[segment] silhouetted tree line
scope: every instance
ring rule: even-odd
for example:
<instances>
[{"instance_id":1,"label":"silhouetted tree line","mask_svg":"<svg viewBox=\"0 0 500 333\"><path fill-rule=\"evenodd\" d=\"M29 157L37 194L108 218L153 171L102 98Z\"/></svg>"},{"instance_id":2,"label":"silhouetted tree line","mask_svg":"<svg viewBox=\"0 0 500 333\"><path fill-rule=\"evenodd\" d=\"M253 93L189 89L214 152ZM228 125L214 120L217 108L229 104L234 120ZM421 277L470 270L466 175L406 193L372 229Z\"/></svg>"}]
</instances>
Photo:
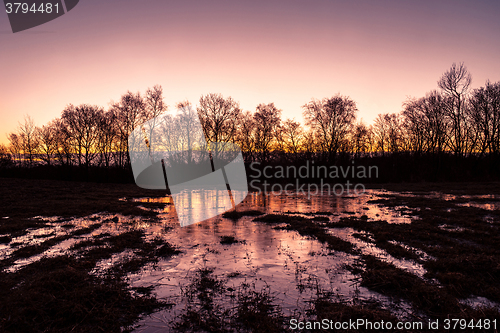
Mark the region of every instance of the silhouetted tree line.
<instances>
[{"instance_id":1,"label":"silhouetted tree line","mask_svg":"<svg viewBox=\"0 0 500 333\"><path fill-rule=\"evenodd\" d=\"M349 97L338 94L332 97L312 100L302 106L305 125L291 119L282 119L282 111L273 104L258 104L254 112L242 110L237 101L219 94L208 94L201 97L196 110L187 100L176 105L177 113L171 113L164 100L162 86L147 89L145 94L127 92L107 110L99 106L84 104L76 106L70 104L62 112L60 117L41 127L36 126L28 115L15 132L8 134L9 146L0 145L0 167L3 174L14 174L16 169L28 170L25 174L41 167L52 170L64 169L89 175L89 170L110 170L131 182L128 139L133 129L146 123L151 127L152 120L160 116L167 120L167 126L174 127L181 122L199 117L207 142L230 142L239 145L243 151L246 163L259 162L268 165L299 165L308 159L327 165L348 163L354 159L358 164L379 166L382 181L449 180L470 179L498 179L500 175L500 83L486 82L485 86L471 90L471 75L463 63L454 64L439 79L436 89L419 98L409 98L399 113L379 114L371 126L356 120L357 104ZM109 178L109 172L104 172L102 177ZM173 136L170 140L183 141Z\"/></svg>"}]
</instances>

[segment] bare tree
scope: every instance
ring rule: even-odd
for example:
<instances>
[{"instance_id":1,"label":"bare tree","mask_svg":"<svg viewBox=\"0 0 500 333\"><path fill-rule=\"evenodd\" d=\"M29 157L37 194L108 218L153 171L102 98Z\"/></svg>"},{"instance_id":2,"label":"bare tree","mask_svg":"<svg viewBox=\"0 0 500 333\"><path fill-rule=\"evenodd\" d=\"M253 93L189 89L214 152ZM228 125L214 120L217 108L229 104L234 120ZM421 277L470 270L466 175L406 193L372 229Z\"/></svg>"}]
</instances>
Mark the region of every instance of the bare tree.
<instances>
[{"instance_id":1,"label":"bare tree","mask_svg":"<svg viewBox=\"0 0 500 333\"><path fill-rule=\"evenodd\" d=\"M98 129L98 137L97 150L100 155L100 163L107 167L111 166L111 158L115 148L119 131L117 127L116 120L116 115L112 109L108 111L103 113L99 120Z\"/></svg>"},{"instance_id":2,"label":"bare tree","mask_svg":"<svg viewBox=\"0 0 500 333\"><path fill-rule=\"evenodd\" d=\"M58 160L61 165L73 165L73 155L72 157L73 149L73 143L74 141L71 137L67 127L64 121L59 118L53 120L55 140L57 146L56 155Z\"/></svg>"},{"instance_id":3,"label":"bare tree","mask_svg":"<svg viewBox=\"0 0 500 333\"><path fill-rule=\"evenodd\" d=\"M313 100L303 106L306 122L311 128L319 139L319 143L322 151L328 154L328 158L331 159L341 150L343 145L345 145L347 136L352 129L355 120L357 109L355 102L348 97L339 95L321 100Z\"/></svg>"},{"instance_id":4,"label":"bare tree","mask_svg":"<svg viewBox=\"0 0 500 333\"><path fill-rule=\"evenodd\" d=\"M205 136L208 142L234 142L236 134L237 125L237 121L241 114L239 104L230 97L225 98L220 94L208 94L201 97L199 103L198 112Z\"/></svg>"},{"instance_id":5,"label":"bare tree","mask_svg":"<svg viewBox=\"0 0 500 333\"><path fill-rule=\"evenodd\" d=\"M372 144L372 132L371 128L367 126L364 123L360 122L356 124L355 123L352 133L351 141L352 151L356 156L360 156L367 153L371 152Z\"/></svg>"},{"instance_id":6,"label":"bare tree","mask_svg":"<svg viewBox=\"0 0 500 333\"><path fill-rule=\"evenodd\" d=\"M51 161L53 160L58 148L56 137L56 127L53 121L37 129L38 136L40 141L40 145L41 159L44 160L47 165L51 165Z\"/></svg>"},{"instance_id":7,"label":"bare tree","mask_svg":"<svg viewBox=\"0 0 500 333\"><path fill-rule=\"evenodd\" d=\"M305 138L305 134L301 124L297 122L292 119L287 119L283 124L281 132L281 139L283 143L283 147L286 152L294 153L295 154L301 152L303 148L303 142Z\"/></svg>"},{"instance_id":8,"label":"bare tree","mask_svg":"<svg viewBox=\"0 0 500 333\"><path fill-rule=\"evenodd\" d=\"M404 127L407 133L409 142L409 150L418 153L442 153L446 148L449 135L450 121L446 110L449 103L450 98L436 91L432 91L422 98L418 99L410 99L403 104L404 108L402 112L404 119Z\"/></svg>"},{"instance_id":9,"label":"bare tree","mask_svg":"<svg viewBox=\"0 0 500 333\"><path fill-rule=\"evenodd\" d=\"M160 115L167 111L168 107L164 102L163 93L163 88L159 85L155 85L152 89L150 88L146 91L145 100L145 108L144 121L148 121L148 127L143 129L148 132L148 136L152 142L156 142L155 135L156 131L155 130L160 124ZM154 155L155 145L148 145L150 156Z\"/></svg>"},{"instance_id":10,"label":"bare tree","mask_svg":"<svg viewBox=\"0 0 500 333\"><path fill-rule=\"evenodd\" d=\"M282 110L275 107L274 102L269 104L260 104L258 105L254 114L254 124L255 128L254 137L254 149L258 152L262 154L262 159L266 161L273 146L276 140L277 134L281 125L281 120L280 118Z\"/></svg>"},{"instance_id":11,"label":"bare tree","mask_svg":"<svg viewBox=\"0 0 500 333\"><path fill-rule=\"evenodd\" d=\"M97 147L99 136L99 127L102 121L104 111L101 107L83 104L76 107L70 104L63 112L62 119L70 136L74 141L73 151L77 154L79 165L84 165L87 169L98 154Z\"/></svg>"},{"instance_id":12,"label":"bare tree","mask_svg":"<svg viewBox=\"0 0 500 333\"><path fill-rule=\"evenodd\" d=\"M255 123L253 114L249 110L241 113L240 117L237 119L237 123L235 137L235 141L248 158L247 159L252 161L254 160L255 142L254 137L255 127Z\"/></svg>"},{"instance_id":13,"label":"bare tree","mask_svg":"<svg viewBox=\"0 0 500 333\"><path fill-rule=\"evenodd\" d=\"M405 147L405 134L403 128L402 118L400 114L392 113L394 114L389 114L385 115L385 121L387 122L388 134L389 151L394 152L398 152L406 150Z\"/></svg>"},{"instance_id":14,"label":"bare tree","mask_svg":"<svg viewBox=\"0 0 500 333\"><path fill-rule=\"evenodd\" d=\"M18 131L22 150L24 159L25 161L27 157L29 167L33 165L34 159L39 150L39 143L36 126L33 120L30 116L26 115L23 123L19 123Z\"/></svg>"},{"instance_id":15,"label":"bare tree","mask_svg":"<svg viewBox=\"0 0 500 333\"><path fill-rule=\"evenodd\" d=\"M174 119L175 126L179 129L178 134L179 143L178 152L187 152L187 158L182 159L189 164L193 162L193 151L198 150L205 149L205 140L202 128L199 125L199 117L195 109L194 109L189 101L185 101L177 104L178 113Z\"/></svg>"},{"instance_id":16,"label":"bare tree","mask_svg":"<svg viewBox=\"0 0 500 333\"><path fill-rule=\"evenodd\" d=\"M12 162L12 157L10 153L8 148L4 144L0 144L0 168L3 167L10 165Z\"/></svg>"},{"instance_id":17,"label":"bare tree","mask_svg":"<svg viewBox=\"0 0 500 333\"><path fill-rule=\"evenodd\" d=\"M21 163L22 145L22 143L19 135L15 133L11 133L7 135L9 142L9 150L12 155L15 164L16 163Z\"/></svg>"},{"instance_id":18,"label":"bare tree","mask_svg":"<svg viewBox=\"0 0 500 333\"><path fill-rule=\"evenodd\" d=\"M303 143L303 148L305 152L308 156L308 158L312 159L316 154L321 152L321 149L319 144L318 143L319 140L316 133L312 130L310 129L305 131L305 133Z\"/></svg>"},{"instance_id":19,"label":"bare tree","mask_svg":"<svg viewBox=\"0 0 500 333\"><path fill-rule=\"evenodd\" d=\"M487 82L485 87L474 90L471 100L470 114L478 141L477 149L482 153L493 153L498 154L500 151L500 82L495 83Z\"/></svg>"},{"instance_id":20,"label":"bare tree","mask_svg":"<svg viewBox=\"0 0 500 333\"><path fill-rule=\"evenodd\" d=\"M379 152L383 155L389 151L387 122L385 120L385 114L378 114L377 118L374 121L373 128L375 147L375 151Z\"/></svg>"},{"instance_id":21,"label":"bare tree","mask_svg":"<svg viewBox=\"0 0 500 333\"><path fill-rule=\"evenodd\" d=\"M163 93L163 89L160 85L156 85L152 88L148 88L146 92L145 99L145 120L149 120L157 117L166 111L167 111L168 107L164 101Z\"/></svg>"},{"instance_id":22,"label":"bare tree","mask_svg":"<svg viewBox=\"0 0 500 333\"><path fill-rule=\"evenodd\" d=\"M386 113L388 114L379 114L376 119L373 127L375 144L377 150L384 154L388 152L396 153L405 150L405 134L403 130L403 120L400 114L391 113L393 114Z\"/></svg>"},{"instance_id":23,"label":"bare tree","mask_svg":"<svg viewBox=\"0 0 500 333\"><path fill-rule=\"evenodd\" d=\"M118 152L118 162L120 166L124 166L125 162L129 163L129 156L128 137L136 127L140 126L147 120L148 116L146 109L146 104L140 93L133 94L129 91L121 97L120 102L112 104L112 108L116 117L117 127L119 131Z\"/></svg>"},{"instance_id":24,"label":"bare tree","mask_svg":"<svg viewBox=\"0 0 500 333\"><path fill-rule=\"evenodd\" d=\"M449 105L447 109L449 118L451 119L452 127L452 131L450 143L452 149L455 153L461 155L467 150L468 129L465 117L466 101L472 79L471 75L463 63L457 64L453 63L450 69L444 73L438 82L438 86L442 89L445 94L451 97Z\"/></svg>"}]
</instances>

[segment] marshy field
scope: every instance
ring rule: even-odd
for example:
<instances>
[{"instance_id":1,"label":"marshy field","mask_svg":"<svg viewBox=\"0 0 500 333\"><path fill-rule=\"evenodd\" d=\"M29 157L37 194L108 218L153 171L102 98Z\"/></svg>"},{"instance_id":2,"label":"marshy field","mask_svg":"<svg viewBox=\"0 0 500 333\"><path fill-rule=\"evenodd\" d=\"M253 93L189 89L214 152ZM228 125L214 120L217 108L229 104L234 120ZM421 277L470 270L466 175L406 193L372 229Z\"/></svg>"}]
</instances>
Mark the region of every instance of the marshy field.
<instances>
[{"instance_id":1,"label":"marshy field","mask_svg":"<svg viewBox=\"0 0 500 333\"><path fill-rule=\"evenodd\" d=\"M221 216L183 228L179 226L171 200L164 192L143 190L133 184L108 184L0 178L0 332L253 332L334 331L321 326L314 330L307 327L325 319L333 322L364 321L392 323L390 331L419 332L423 331L497 332L500 321L500 183L430 183L377 185L358 196L316 195L309 197L300 194L250 193L242 204ZM354 332L368 330L364 327L342 327L335 331ZM429 322L439 322L437 328L429 328ZM396 323L407 323L402 329L396 329Z\"/></svg>"}]
</instances>

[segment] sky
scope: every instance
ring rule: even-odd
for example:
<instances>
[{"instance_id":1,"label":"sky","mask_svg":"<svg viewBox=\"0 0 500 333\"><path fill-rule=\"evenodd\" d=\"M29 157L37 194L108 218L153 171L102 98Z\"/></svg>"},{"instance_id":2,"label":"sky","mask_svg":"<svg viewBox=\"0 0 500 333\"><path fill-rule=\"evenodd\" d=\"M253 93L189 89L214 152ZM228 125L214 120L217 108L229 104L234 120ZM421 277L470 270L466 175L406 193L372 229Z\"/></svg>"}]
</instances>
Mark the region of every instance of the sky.
<instances>
[{"instance_id":1,"label":"sky","mask_svg":"<svg viewBox=\"0 0 500 333\"><path fill-rule=\"evenodd\" d=\"M289 0L245 1L207 0L82 0L73 10L53 21L22 32L12 33L6 13L0 3L0 143L8 144L7 134L14 131L27 114L40 126L59 116L66 105L88 103L108 107L128 91L144 93L147 88L158 84L163 87L166 102L172 110L177 102L188 100L196 104L202 94L219 93L239 101L242 109L252 111L261 103L273 103L283 111L282 117L303 121L301 106L313 99L331 97L339 93L354 99L359 110L357 117L369 125L379 113L393 113L401 111L403 102L410 97L421 97L437 87L437 80L454 63L464 62L473 77L472 88L478 88L488 80L500 82L500 0L463 1L459 0L376 0L357 1Z\"/></svg>"}]
</instances>

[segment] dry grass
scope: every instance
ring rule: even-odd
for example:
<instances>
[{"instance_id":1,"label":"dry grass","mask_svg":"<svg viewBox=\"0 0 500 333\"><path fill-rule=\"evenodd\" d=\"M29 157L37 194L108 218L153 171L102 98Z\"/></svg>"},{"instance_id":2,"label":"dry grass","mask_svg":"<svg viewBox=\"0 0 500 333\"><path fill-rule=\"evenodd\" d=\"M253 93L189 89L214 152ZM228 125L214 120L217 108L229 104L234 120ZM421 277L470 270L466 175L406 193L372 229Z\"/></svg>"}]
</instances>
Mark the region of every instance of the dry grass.
<instances>
[{"instance_id":1,"label":"dry grass","mask_svg":"<svg viewBox=\"0 0 500 333\"><path fill-rule=\"evenodd\" d=\"M24 221L36 215L41 216L60 216L64 217L85 216L104 211L126 215L136 215L140 216L157 214L136 208L139 203L117 200L123 197L160 197L166 195L166 191L141 189L136 184L123 184L71 182L48 180L37 180L6 178L0 178L0 193L2 193L2 216L7 216L18 221ZM10 221L2 220L2 224Z\"/></svg>"}]
</instances>

